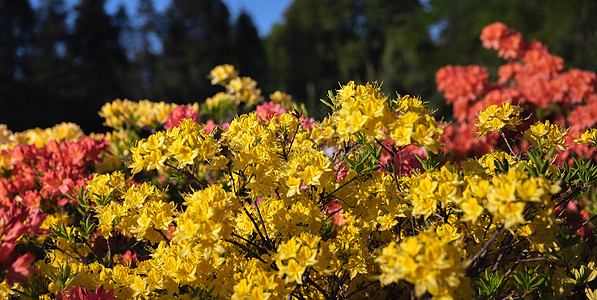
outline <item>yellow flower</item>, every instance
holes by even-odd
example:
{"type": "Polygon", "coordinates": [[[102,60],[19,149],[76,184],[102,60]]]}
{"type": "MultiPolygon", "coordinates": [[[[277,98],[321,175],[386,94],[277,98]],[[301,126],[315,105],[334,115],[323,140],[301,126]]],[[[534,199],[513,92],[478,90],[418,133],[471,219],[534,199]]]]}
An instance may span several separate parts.
{"type": "Polygon", "coordinates": [[[403,280],[414,284],[415,294],[419,298],[428,291],[434,297],[455,297],[454,295],[459,293],[466,294],[471,292],[464,279],[465,264],[461,259],[458,249],[440,238],[433,232],[423,232],[415,236],[405,238],[399,245],[392,241],[375,260],[379,265],[382,272],[379,278],[382,286],[403,280]]]}
{"type": "Polygon", "coordinates": [[[584,143],[592,145],[593,147],[597,147],[597,129],[595,128],[589,128],[588,130],[583,133],[580,137],[574,140],[574,142],[579,143],[584,143]]]}
{"type": "Polygon", "coordinates": [[[270,99],[272,102],[280,104],[287,107],[291,105],[292,101],[292,99],[291,95],[279,91],[275,91],[275,92],[269,95],[270,99]]]}
{"type": "Polygon", "coordinates": [[[211,84],[214,85],[219,84],[223,82],[227,82],[232,79],[236,78],[238,75],[237,71],[235,70],[234,66],[233,66],[229,64],[225,64],[223,65],[219,65],[214,68],[210,71],[210,75],[208,76],[211,80],[211,84]]]}
{"type": "Polygon", "coordinates": [[[546,152],[551,148],[556,147],[562,150],[564,149],[564,139],[567,134],[567,131],[561,131],[560,127],[554,124],[550,124],[550,120],[543,122],[538,122],[533,125],[528,129],[524,133],[525,138],[529,140],[534,146],[538,147],[542,147],[542,150],[546,152]]]}
{"type": "Polygon", "coordinates": [[[478,136],[483,136],[488,134],[493,131],[498,131],[500,132],[505,129],[515,130],[521,123],[520,111],[518,107],[512,105],[508,102],[504,102],[501,106],[491,105],[479,113],[475,124],[479,129],[478,136]]]}

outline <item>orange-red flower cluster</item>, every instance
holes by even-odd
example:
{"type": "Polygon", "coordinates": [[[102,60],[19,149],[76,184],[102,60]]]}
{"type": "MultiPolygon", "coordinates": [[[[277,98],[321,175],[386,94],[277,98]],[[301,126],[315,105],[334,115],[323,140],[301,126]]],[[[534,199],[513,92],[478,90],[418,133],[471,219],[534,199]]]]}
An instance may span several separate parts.
{"type": "Polygon", "coordinates": [[[0,207],[0,276],[5,277],[9,288],[15,283],[27,283],[27,275],[38,271],[30,265],[36,257],[31,253],[21,253],[16,249],[17,240],[25,234],[47,234],[47,230],[39,229],[45,218],[45,214],[39,214],[39,210],[36,208],[23,207],[14,200],[9,207],[0,207]]]}
{"type": "Polygon", "coordinates": [[[43,198],[48,208],[61,206],[72,200],[64,195],[71,191],[71,187],[79,189],[90,175],[88,168],[92,163],[101,161],[100,154],[107,149],[108,144],[104,139],[98,140],[84,136],[81,140],[58,142],[54,140],[41,147],[33,145],[19,145],[9,151],[3,151],[0,155],[10,157],[8,164],[8,170],[9,176],[0,179],[0,207],[10,207],[13,203],[18,202],[25,206],[32,207],[39,207],[43,198]]]}
{"type": "MultiPolygon", "coordinates": [[[[545,118],[559,125],[564,125],[570,128],[568,141],[588,128],[597,125],[597,96],[596,92],[597,78],[594,73],[577,69],[564,70],[564,59],[548,52],[547,48],[540,42],[524,40],[520,33],[499,22],[487,26],[483,29],[480,38],[484,47],[498,50],[498,56],[506,60],[505,64],[499,67],[497,83],[488,83],[488,73],[485,68],[478,66],[447,66],[436,72],[436,80],[439,91],[443,92],[447,103],[453,103],[453,114],[456,122],[446,128],[445,140],[450,141],[445,150],[456,152],[457,157],[464,157],[470,154],[482,154],[493,150],[497,136],[495,134],[479,139],[474,136],[475,129],[473,124],[478,112],[491,105],[508,101],[520,106],[527,116],[532,114],[534,118],[527,121],[527,125],[536,120],[537,110],[543,110],[545,118]]],[[[593,156],[595,151],[587,147],[575,146],[568,150],[586,156],[593,156]]],[[[571,153],[564,153],[560,158],[566,158],[571,153]]]]}

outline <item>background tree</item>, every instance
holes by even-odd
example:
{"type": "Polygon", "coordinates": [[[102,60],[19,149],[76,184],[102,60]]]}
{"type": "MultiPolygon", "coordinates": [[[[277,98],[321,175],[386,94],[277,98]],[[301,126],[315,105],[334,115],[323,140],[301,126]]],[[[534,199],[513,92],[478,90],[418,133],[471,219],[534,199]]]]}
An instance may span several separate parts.
{"type": "Polygon", "coordinates": [[[233,57],[232,62],[241,74],[250,76],[261,84],[266,77],[267,71],[267,65],[264,44],[251,18],[244,10],[236,19],[233,25],[231,34],[233,57]]]}
{"type": "Polygon", "coordinates": [[[28,104],[23,100],[28,98],[27,83],[29,73],[27,69],[27,61],[30,55],[32,36],[35,24],[35,20],[32,9],[27,1],[22,1],[0,0],[0,100],[2,104],[2,110],[7,112],[0,115],[0,123],[5,123],[14,124],[15,127],[20,127],[32,121],[19,119],[10,112],[19,111],[27,111],[28,104]]]}
{"type": "Polygon", "coordinates": [[[87,124],[98,124],[100,119],[97,112],[105,102],[124,96],[125,84],[124,72],[128,64],[124,49],[120,43],[120,33],[121,27],[114,22],[104,9],[105,0],[82,0],[76,8],[77,13],[74,29],[69,44],[69,50],[72,54],[74,65],[73,80],[76,84],[71,91],[76,102],[70,107],[73,114],[69,121],[73,121],[92,130],[99,130],[99,127],[87,124]]]}
{"type": "Polygon", "coordinates": [[[47,127],[62,121],[69,119],[69,109],[74,101],[70,89],[73,84],[70,77],[73,71],[71,58],[67,50],[69,34],[66,22],[67,13],[63,0],[45,0],[37,10],[38,21],[39,25],[34,34],[32,53],[29,66],[31,72],[28,83],[30,92],[29,107],[46,113],[39,115],[35,124],[23,124],[27,126],[40,126],[47,127]]]}
{"type": "Polygon", "coordinates": [[[158,95],[165,95],[161,89],[162,87],[157,81],[158,75],[157,62],[160,57],[162,48],[159,32],[161,23],[162,15],[156,10],[152,0],[139,0],[135,19],[139,23],[133,24],[134,34],[131,45],[132,59],[132,65],[129,71],[129,79],[132,84],[130,92],[133,99],[159,99],[158,95]]]}
{"type": "Polygon", "coordinates": [[[203,100],[217,90],[206,80],[206,76],[215,65],[229,62],[231,53],[229,12],[225,4],[220,0],[173,0],[167,10],[164,17],[165,22],[162,33],[163,51],[158,63],[158,82],[163,85],[161,90],[164,94],[158,96],[162,99],[171,100],[184,103],[203,100]]]}

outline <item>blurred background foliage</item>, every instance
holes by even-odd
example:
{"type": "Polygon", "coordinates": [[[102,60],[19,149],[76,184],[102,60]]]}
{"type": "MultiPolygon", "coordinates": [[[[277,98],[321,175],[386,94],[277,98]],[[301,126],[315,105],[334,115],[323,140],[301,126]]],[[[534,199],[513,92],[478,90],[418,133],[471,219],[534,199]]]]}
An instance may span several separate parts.
{"type": "Polygon", "coordinates": [[[501,21],[521,32],[526,37],[544,42],[552,53],[562,56],[569,67],[597,71],[597,23],[592,19],[597,13],[597,3],[593,0],[562,1],[558,0],[533,0],[523,1],[487,0],[294,0],[285,12],[282,22],[274,26],[269,35],[261,38],[249,15],[244,12],[233,18],[222,0],[172,0],[165,11],[157,12],[151,0],[138,0],[137,11],[132,16],[122,7],[113,14],[106,13],[104,0],[79,0],[71,11],[63,0],[41,0],[34,9],[28,1],[0,0],[0,121],[13,130],[49,126],[62,121],[76,122],[88,132],[104,131],[97,113],[102,104],[120,97],[135,100],[146,99],[179,103],[202,102],[216,91],[205,77],[212,68],[221,63],[233,63],[243,76],[250,76],[258,81],[265,96],[276,90],[288,92],[299,102],[304,102],[314,117],[321,118],[328,113],[319,101],[327,92],[350,80],[361,82],[380,80],[386,93],[419,95],[437,109],[440,117],[449,113],[436,89],[434,75],[439,68],[447,64],[480,64],[494,73],[500,62],[494,52],[482,48],[479,38],[482,27],[496,21],[501,21]]]}

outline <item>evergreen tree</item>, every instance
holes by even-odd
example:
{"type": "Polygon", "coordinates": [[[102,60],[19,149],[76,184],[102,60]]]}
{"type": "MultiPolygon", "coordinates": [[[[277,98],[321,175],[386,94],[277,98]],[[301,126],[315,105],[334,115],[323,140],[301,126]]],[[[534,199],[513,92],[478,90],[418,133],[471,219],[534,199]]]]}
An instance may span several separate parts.
{"type": "Polygon", "coordinates": [[[11,128],[20,129],[29,121],[34,118],[28,110],[27,100],[29,97],[26,84],[29,74],[29,72],[26,67],[31,51],[31,40],[35,22],[33,12],[28,1],[0,0],[0,103],[2,107],[0,115],[0,123],[7,123],[11,128]]]}
{"type": "Polygon", "coordinates": [[[267,65],[264,45],[255,26],[250,16],[244,11],[238,16],[234,25],[232,35],[234,64],[241,74],[245,74],[251,77],[260,83],[262,83],[265,78],[267,65]]]}
{"type": "Polygon", "coordinates": [[[70,75],[73,70],[71,61],[66,48],[69,34],[66,22],[67,13],[62,0],[45,0],[37,11],[40,24],[36,30],[33,39],[33,51],[29,66],[31,73],[28,85],[30,91],[32,91],[32,96],[29,100],[29,106],[40,112],[35,124],[26,124],[31,126],[47,127],[69,119],[69,110],[74,100],[70,92],[70,88],[73,84],[70,80],[70,75]]]}
{"type": "Polygon", "coordinates": [[[114,22],[111,16],[107,14],[104,8],[105,0],[82,0],[76,8],[77,14],[74,31],[69,42],[69,50],[73,56],[75,69],[72,74],[74,81],[78,84],[73,89],[73,94],[78,102],[72,106],[72,120],[78,123],[87,130],[99,130],[101,119],[97,116],[97,112],[104,103],[123,96],[125,83],[124,71],[128,65],[124,50],[119,41],[120,37],[120,28],[114,22]]]}
{"type": "Polygon", "coordinates": [[[160,57],[161,47],[161,42],[159,33],[162,16],[156,10],[152,0],[139,0],[135,18],[139,23],[135,25],[133,42],[131,45],[133,56],[133,64],[129,76],[130,82],[134,84],[131,91],[132,98],[139,99],[159,99],[159,95],[164,95],[163,91],[160,91],[161,85],[156,81],[158,77],[157,61],[160,57]]]}
{"type": "Polygon", "coordinates": [[[159,61],[157,82],[163,86],[161,98],[178,102],[185,102],[202,101],[207,97],[212,95],[217,89],[211,86],[206,78],[210,70],[216,65],[224,63],[230,63],[231,55],[230,30],[229,20],[230,16],[228,9],[221,0],[173,0],[167,10],[164,18],[165,22],[162,33],[163,53],[159,61]]]}
{"type": "Polygon", "coordinates": [[[284,22],[274,27],[266,42],[267,53],[272,80],[276,86],[294,95],[297,99],[306,101],[308,107],[319,118],[326,113],[318,99],[325,97],[327,90],[337,88],[339,83],[345,83],[351,79],[361,82],[373,79],[378,72],[380,51],[383,47],[383,38],[367,18],[363,1],[345,0],[340,1],[324,0],[295,0],[285,13],[284,22]]]}

